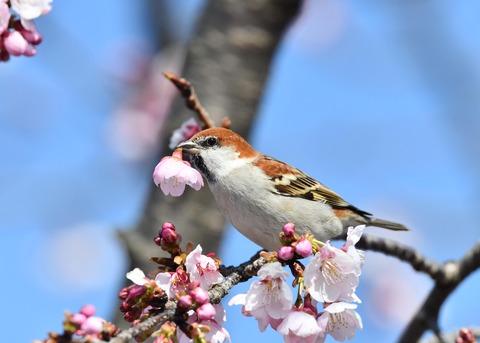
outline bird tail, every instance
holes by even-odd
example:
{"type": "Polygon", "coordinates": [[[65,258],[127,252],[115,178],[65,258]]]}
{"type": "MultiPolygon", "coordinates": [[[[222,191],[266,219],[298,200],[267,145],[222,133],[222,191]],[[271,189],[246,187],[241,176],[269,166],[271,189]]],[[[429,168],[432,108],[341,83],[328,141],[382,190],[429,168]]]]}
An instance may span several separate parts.
{"type": "Polygon", "coordinates": [[[367,218],[367,226],[371,226],[383,228],[390,230],[399,231],[410,231],[407,227],[402,224],[385,220],[374,218],[367,218]]]}

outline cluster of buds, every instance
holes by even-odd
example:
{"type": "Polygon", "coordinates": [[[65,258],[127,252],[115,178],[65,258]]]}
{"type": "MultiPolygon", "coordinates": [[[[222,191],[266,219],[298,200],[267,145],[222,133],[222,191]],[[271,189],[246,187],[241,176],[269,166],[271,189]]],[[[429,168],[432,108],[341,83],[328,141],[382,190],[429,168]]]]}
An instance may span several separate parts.
{"type": "Polygon", "coordinates": [[[143,314],[148,314],[148,310],[157,310],[162,308],[167,301],[167,297],[164,291],[156,284],[155,280],[151,280],[145,277],[143,273],[138,269],[135,270],[127,274],[128,279],[135,280],[136,283],[122,289],[119,293],[118,298],[123,301],[120,306],[120,310],[124,315],[124,319],[129,322],[135,323],[137,321],[142,319],[143,314]]]}
{"type": "Polygon", "coordinates": [[[177,309],[180,313],[182,312],[186,312],[192,308],[196,308],[195,310],[198,320],[202,321],[211,320],[215,317],[216,311],[213,305],[209,301],[209,297],[208,292],[200,287],[200,281],[197,280],[189,284],[186,289],[186,294],[178,297],[178,305],[177,309]]]}
{"type": "Polygon", "coordinates": [[[15,0],[10,1],[0,0],[0,61],[9,61],[10,55],[17,56],[23,55],[26,56],[34,56],[36,53],[36,46],[42,42],[42,37],[38,32],[32,20],[47,13],[51,10],[50,4],[53,0],[27,0],[23,1],[15,0]]]}
{"type": "Polygon", "coordinates": [[[277,256],[280,260],[286,261],[291,260],[296,257],[297,258],[305,258],[311,255],[314,251],[314,244],[317,242],[311,234],[306,234],[300,237],[295,231],[295,225],[292,223],[288,223],[284,225],[284,226],[280,235],[280,240],[282,244],[278,251],[277,256]]]}
{"type": "Polygon", "coordinates": [[[169,222],[165,222],[162,226],[158,233],[158,235],[154,240],[155,244],[161,247],[164,251],[168,252],[173,256],[177,255],[181,251],[180,244],[182,239],[181,235],[177,233],[173,224],[169,222]]]}
{"type": "Polygon", "coordinates": [[[116,334],[118,330],[113,324],[108,322],[102,318],[94,316],[96,310],[93,305],[84,305],[78,313],[67,313],[64,322],[64,329],[66,333],[74,334],[81,337],[91,339],[99,339],[106,340],[116,334]]]}
{"type": "Polygon", "coordinates": [[[209,302],[208,290],[214,285],[223,281],[223,277],[220,272],[218,266],[222,262],[211,254],[204,255],[200,244],[195,248],[189,242],[184,252],[180,246],[181,238],[172,223],[165,222],[154,240],[156,244],[171,255],[170,257],[154,258],[150,259],[158,264],[158,270],[153,280],[148,278],[141,270],[137,268],[127,274],[127,278],[131,280],[134,284],[121,290],[119,296],[122,301],[120,308],[126,320],[135,324],[168,307],[167,302],[176,302],[176,311],[170,322],[154,333],[150,331],[135,338],[140,342],[152,335],[156,336],[155,342],[191,341],[201,343],[211,340],[213,342],[222,342],[227,339],[228,333],[223,327],[225,309],[219,304],[213,305],[209,302]]]}

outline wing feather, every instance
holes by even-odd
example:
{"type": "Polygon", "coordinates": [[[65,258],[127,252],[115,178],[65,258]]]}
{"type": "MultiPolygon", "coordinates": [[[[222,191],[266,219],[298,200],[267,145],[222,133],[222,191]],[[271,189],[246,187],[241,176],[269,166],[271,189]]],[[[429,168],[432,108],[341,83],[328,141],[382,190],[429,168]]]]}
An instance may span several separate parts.
{"type": "Polygon", "coordinates": [[[327,187],[298,169],[291,166],[285,163],[268,156],[262,156],[254,164],[262,168],[271,179],[274,184],[273,192],[282,196],[297,197],[313,201],[318,201],[326,203],[336,209],[349,209],[363,216],[368,216],[372,214],[363,211],[348,203],[336,193],[327,187]]]}

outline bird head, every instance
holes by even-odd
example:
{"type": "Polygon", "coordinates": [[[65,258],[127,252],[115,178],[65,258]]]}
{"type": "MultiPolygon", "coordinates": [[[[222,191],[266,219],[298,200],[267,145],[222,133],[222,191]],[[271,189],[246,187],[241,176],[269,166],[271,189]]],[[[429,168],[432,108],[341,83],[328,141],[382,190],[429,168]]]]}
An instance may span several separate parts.
{"type": "Polygon", "coordinates": [[[242,137],[229,129],[221,128],[211,128],[202,131],[196,134],[190,139],[178,145],[177,148],[181,148],[184,153],[190,156],[191,163],[210,183],[215,182],[218,178],[228,174],[234,170],[253,160],[258,154],[242,137]]]}

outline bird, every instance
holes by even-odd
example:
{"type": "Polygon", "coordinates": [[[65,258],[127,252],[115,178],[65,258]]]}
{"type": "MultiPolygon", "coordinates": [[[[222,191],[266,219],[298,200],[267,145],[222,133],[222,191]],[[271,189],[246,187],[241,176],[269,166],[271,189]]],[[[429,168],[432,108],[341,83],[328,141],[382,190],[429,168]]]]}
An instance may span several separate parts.
{"type": "Polygon", "coordinates": [[[359,209],[346,201],[335,192],[297,168],[256,151],[246,140],[230,129],[215,127],[198,132],[189,139],[176,146],[181,149],[184,156],[189,159],[192,166],[199,171],[206,180],[221,212],[236,229],[253,242],[270,251],[277,251],[280,245],[279,234],[285,224],[293,223],[298,234],[309,232],[318,240],[325,242],[345,235],[349,227],[361,225],[372,226],[398,231],[408,231],[403,224],[375,218],[371,213],[359,209]]]}

